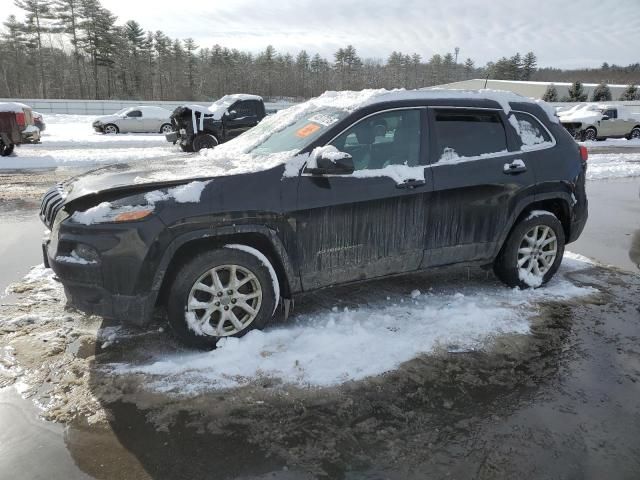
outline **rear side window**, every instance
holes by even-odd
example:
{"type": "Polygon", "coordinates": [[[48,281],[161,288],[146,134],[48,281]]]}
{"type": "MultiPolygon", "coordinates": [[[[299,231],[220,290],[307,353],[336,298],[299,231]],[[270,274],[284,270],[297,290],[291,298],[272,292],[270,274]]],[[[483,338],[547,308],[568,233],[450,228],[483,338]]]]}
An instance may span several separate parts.
{"type": "Polygon", "coordinates": [[[552,139],[546,130],[534,116],[519,112],[513,112],[512,114],[516,121],[518,128],[516,129],[519,134],[522,144],[523,149],[552,142],[552,139]]]}
{"type": "Polygon", "coordinates": [[[507,142],[505,129],[498,112],[483,110],[444,109],[435,109],[435,131],[438,144],[438,161],[451,161],[464,157],[471,157],[507,151],[507,142]]]}

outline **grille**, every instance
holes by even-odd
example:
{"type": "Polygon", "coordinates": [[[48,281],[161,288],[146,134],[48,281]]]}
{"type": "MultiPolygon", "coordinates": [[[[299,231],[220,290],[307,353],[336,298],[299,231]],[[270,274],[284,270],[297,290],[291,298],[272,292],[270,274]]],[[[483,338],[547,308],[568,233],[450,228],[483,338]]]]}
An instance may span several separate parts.
{"type": "Polygon", "coordinates": [[[64,191],[63,184],[59,183],[46,192],[42,199],[40,209],[40,218],[47,227],[51,230],[56,216],[62,207],[64,202],[64,191]]]}

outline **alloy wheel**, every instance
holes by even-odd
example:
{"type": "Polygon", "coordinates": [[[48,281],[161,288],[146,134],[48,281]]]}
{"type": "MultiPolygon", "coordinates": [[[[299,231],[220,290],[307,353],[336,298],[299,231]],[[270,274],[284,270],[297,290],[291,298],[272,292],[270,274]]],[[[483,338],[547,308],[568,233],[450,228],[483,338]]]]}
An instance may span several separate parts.
{"type": "Polygon", "coordinates": [[[167,124],[166,124],[161,127],[161,133],[164,134],[170,133],[173,132],[173,128],[171,125],[167,124]]]}
{"type": "Polygon", "coordinates": [[[118,128],[112,125],[108,125],[104,127],[104,133],[107,134],[117,134],[118,132],[118,128]]]}
{"type": "Polygon", "coordinates": [[[634,139],[640,139],[640,128],[636,128],[631,131],[631,138],[634,139]]]}
{"type": "Polygon", "coordinates": [[[191,288],[187,301],[186,310],[187,321],[192,329],[201,332],[206,335],[219,337],[235,335],[249,326],[257,316],[262,302],[263,294],[260,282],[254,273],[240,265],[222,265],[210,269],[198,278],[191,288]]]}
{"type": "Polygon", "coordinates": [[[530,229],[523,237],[518,250],[517,265],[518,269],[527,275],[534,275],[535,277],[542,278],[550,270],[556,259],[558,244],[556,235],[554,231],[551,227],[544,225],[539,225],[530,229]]]}

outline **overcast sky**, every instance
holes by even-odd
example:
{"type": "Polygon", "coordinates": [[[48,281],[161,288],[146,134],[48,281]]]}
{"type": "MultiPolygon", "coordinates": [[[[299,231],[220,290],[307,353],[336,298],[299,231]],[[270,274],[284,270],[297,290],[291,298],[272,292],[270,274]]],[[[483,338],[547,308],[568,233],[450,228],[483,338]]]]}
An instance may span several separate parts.
{"type": "MultiPolygon", "coordinates": [[[[537,54],[539,66],[552,66],[566,68],[601,65],[604,61],[624,65],[640,61],[640,0],[333,0],[101,0],[102,4],[118,16],[118,24],[134,18],[147,30],[161,30],[173,38],[193,37],[199,46],[219,45],[257,52],[270,43],[279,51],[295,53],[302,49],[329,57],[340,47],[353,43],[361,57],[385,58],[394,50],[410,53],[417,52],[426,59],[435,53],[452,52],[457,45],[460,49],[460,62],[469,56],[480,66],[499,57],[532,50],[537,54]]],[[[8,0],[0,0],[0,12],[6,14],[21,12],[8,0]]]]}

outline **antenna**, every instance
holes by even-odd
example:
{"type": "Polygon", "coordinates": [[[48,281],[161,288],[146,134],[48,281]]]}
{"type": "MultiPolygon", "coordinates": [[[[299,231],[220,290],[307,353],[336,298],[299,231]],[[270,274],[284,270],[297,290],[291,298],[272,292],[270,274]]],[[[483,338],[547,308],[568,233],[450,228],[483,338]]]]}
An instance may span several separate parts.
{"type": "Polygon", "coordinates": [[[488,88],[487,87],[487,84],[490,74],[488,73],[485,80],[484,89],[488,88]]]}

